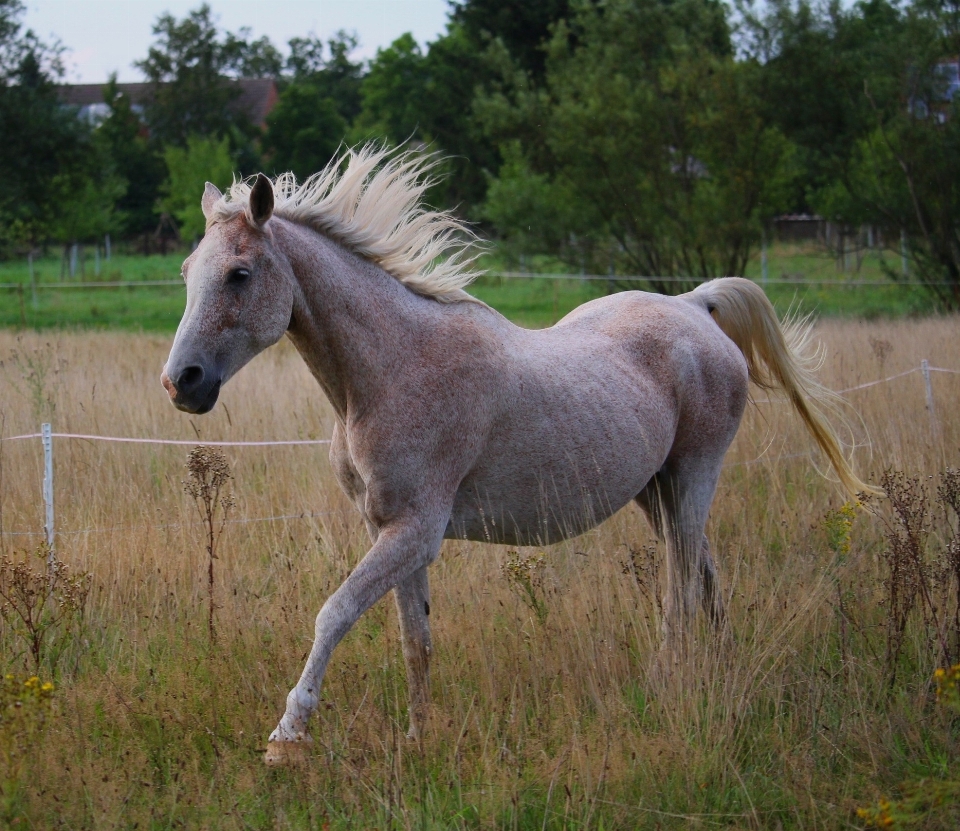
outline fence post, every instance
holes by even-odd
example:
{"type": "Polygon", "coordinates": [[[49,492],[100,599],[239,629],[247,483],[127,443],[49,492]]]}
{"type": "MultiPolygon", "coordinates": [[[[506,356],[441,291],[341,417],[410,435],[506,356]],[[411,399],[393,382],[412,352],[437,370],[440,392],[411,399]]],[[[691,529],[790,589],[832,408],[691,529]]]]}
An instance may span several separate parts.
{"type": "Polygon", "coordinates": [[[52,434],[50,423],[42,423],[41,433],[44,455],[43,499],[45,504],[45,527],[47,542],[49,550],[48,559],[48,565],[52,567],[54,559],[54,521],[53,488],[52,434]]]}
{"type": "Polygon", "coordinates": [[[105,259],[110,262],[111,259],[111,241],[110,234],[105,234],[105,259]]]}
{"type": "Polygon", "coordinates": [[[926,401],[926,406],[928,410],[932,429],[935,433],[938,432],[938,423],[936,418],[932,388],[931,378],[928,360],[924,358],[921,362],[921,369],[925,385],[926,401]]]}
{"type": "Polygon", "coordinates": [[[767,244],[765,229],[762,233],[761,262],[762,283],[767,285],[768,279],[768,269],[767,244]]]}
{"type": "Polygon", "coordinates": [[[33,258],[33,250],[31,249],[28,254],[28,263],[29,277],[31,286],[32,304],[34,310],[38,308],[37,289],[33,258]]]}

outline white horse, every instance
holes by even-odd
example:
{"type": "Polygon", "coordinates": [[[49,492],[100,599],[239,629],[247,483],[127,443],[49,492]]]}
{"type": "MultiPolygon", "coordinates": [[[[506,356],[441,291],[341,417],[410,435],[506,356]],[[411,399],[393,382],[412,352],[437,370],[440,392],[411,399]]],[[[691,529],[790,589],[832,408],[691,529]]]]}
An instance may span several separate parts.
{"type": "Polygon", "coordinates": [[[529,332],[462,291],[473,277],[470,236],[452,216],[422,207],[431,159],[369,147],[347,153],[299,186],[291,174],[234,184],[226,196],[208,183],[201,202],[208,226],[200,246],[185,260],[186,309],[161,379],[175,406],[188,413],[210,412],[222,386],[247,362],[287,333],[326,394],[337,417],[329,456],[338,481],[363,516],[373,543],[365,557],[319,610],[311,653],[268,745],[267,763],[281,763],[302,753],[330,653],[361,615],[388,591],[394,589],[409,685],[410,736],[419,736],[427,711],[430,654],[428,566],[437,558],[443,538],[542,546],[583,532],[636,500],[667,547],[664,647],[676,646],[685,625],[701,603],[716,620],[723,615],[715,568],[704,530],[725,454],[738,428],[748,395],[748,380],[786,393],[848,491],[870,490],[851,470],[822,411],[831,395],[814,380],[808,325],[781,326],[769,301],[755,283],[735,277],[711,281],[678,298],[630,291],[585,303],[551,328],[529,332]]]}

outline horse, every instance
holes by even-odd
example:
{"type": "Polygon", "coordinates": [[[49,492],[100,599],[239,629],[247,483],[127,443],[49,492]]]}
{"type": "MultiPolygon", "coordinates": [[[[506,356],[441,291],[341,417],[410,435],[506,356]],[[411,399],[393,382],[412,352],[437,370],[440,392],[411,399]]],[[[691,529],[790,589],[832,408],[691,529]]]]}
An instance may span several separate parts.
{"type": "Polygon", "coordinates": [[[762,289],[747,279],[721,277],[676,297],[629,291],[586,302],[548,329],[522,329],[464,291],[476,274],[477,239],[451,213],[429,209],[423,201],[436,157],[369,145],[347,151],[301,184],[290,174],[234,182],[225,195],[208,182],[201,200],[207,233],[182,266],[187,304],[160,379],[175,407],[202,415],[215,407],[221,387],[252,358],[287,334],[336,413],[329,454],[335,477],[366,523],[372,546],[346,580],[326,599],[317,617],[313,647],[265,752],[268,765],[297,761],[312,741],[307,731],[331,652],[362,614],[390,590],[394,592],[408,682],[409,737],[420,738],[428,711],[431,644],[428,570],[446,539],[542,546],[583,533],[633,501],[647,517],[667,549],[662,648],[675,648],[700,605],[719,625],[724,609],[705,527],[726,452],[736,434],[748,397],[748,383],[784,392],[849,493],[873,490],[855,475],[827,418],[833,395],[816,380],[817,360],[809,321],[780,321],[762,289]]]}

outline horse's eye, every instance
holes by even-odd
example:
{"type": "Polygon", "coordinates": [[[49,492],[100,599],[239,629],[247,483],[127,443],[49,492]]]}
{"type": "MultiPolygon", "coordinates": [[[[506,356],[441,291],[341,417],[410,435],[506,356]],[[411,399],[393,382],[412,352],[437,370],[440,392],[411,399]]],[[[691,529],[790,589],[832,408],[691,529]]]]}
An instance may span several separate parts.
{"type": "Polygon", "coordinates": [[[248,269],[242,268],[237,268],[230,271],[227,276],[227,281],[229,284],[236,285],[243,283],[250,277],[250,273],[248,269]]]}

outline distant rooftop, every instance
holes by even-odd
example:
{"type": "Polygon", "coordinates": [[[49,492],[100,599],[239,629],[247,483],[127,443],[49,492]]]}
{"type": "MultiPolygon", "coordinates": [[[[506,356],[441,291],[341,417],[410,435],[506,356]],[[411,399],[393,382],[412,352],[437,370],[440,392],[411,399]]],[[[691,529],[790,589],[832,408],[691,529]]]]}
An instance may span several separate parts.
{"type": "MultiPolygon", "coordinates": [[[[240,87],[240,94],[233,106],[248,116],[251,122],[260,127],[264,127],[268,116],[278,100],[278,91],[274,79],[242,79],[230,82],[240,87]]],[[[65,104],[78,107],[80,111],[80,116],[95,122],[101,120],[108,114],[109,107],[104,100],[104,91],[107,84],[80,84],[58,86],[59,99],[65,104]]],[[[145,105],[149,103],[152,91],[152,83],[118,83],[117,90],[129,99],[135,111],[142,111],[145,105]]]]}

